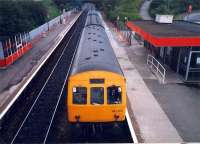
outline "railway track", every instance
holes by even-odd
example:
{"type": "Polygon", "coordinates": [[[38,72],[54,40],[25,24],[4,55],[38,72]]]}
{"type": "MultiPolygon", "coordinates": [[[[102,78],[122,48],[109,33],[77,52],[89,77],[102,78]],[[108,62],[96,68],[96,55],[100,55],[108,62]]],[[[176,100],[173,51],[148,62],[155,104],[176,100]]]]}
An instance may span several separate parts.
{"type": "Polygon", "coordinates": [[[1,128],[0,132],[1,136],[1,141],[7,143],[41,143],[45,142],[46,138],[48,137],[48,133],[50,129],[52,120],[53,120],[56,109],[64,88],[69,71],[75,51],[76,46],[78,42],[85,20],[85,13],[83,13],[77,21],[72,27],[66,35],[64,39],[53,54],[48,60],[31,82],[23,92],[20,97],[16,102],[11,108],[9,112],[6,114],[1,122],[1,128]]]}
{"type": "MultiPolygon", "coordinates": [[[[101,125],[97,125],[85,124],[85,126],[75,128],[77,127],[75,125],[71,125],[67,122],[66,113],[65,100],[63,95],[62,100],[61,100],[53,122],[51,131],[47,140],[47,143],[58,143],[56,142],[63,143],[113,143],[133,143],[133,141],[129,127],[127,120],[127,119],[123,122],[122,122],[118,124],[120,125],[116,126],[112,123],[106,124],[108,123],[102,123],[101,125]]],[[[63,94],[65,95],[68,92],[65,90],[63,94]]]]}
{"type": "Polygon", "coordinates": [[[88,124],[84,127],[75,128],[70,125],[67,121],[66,112],[66,97],[67,93],[66,88],[67,88],[66,83],[70,69],[71,65],[81,33],[85,20],[85,13],[83,13],[74,25],[69,31],[64,38],[57,48],[37,74],[22,93],[18,99],[14,104],[9,111],[4,117],[1,122],[0,135],[0,143],[53,143],[98,142],[133,142],[127,121],[120,123],[118,127],[113,127],[113,124],[109,124],[103,123],[100,125],[92,125],[88,124]]]}

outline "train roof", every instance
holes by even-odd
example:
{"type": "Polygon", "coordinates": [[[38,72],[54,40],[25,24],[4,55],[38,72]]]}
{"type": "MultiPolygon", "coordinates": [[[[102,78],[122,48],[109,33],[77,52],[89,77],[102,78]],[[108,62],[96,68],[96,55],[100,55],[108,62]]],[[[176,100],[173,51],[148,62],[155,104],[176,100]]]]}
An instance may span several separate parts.
{"type": "Polygon", "coordinates": [[[123,75],[121,69],[114,52],[112,48],[107,35],[103,27],[96,25],[90,25],[92,26],[85,27],[83,31],[75,58],[73,65],[73,69],[72,70],[71,75],[75,75],[75,74],[88,71],[92,71],[96,70],[113,72],[118,74],[123,75]]]}
{"type": "Polygon", "coordinates": [[[96,10],[92,10],[88,12],[86,21],[85,26],[96,25],[104,27],[103,26],[102,21],[99,15],[99,12],[95,11],[96,10]]]}

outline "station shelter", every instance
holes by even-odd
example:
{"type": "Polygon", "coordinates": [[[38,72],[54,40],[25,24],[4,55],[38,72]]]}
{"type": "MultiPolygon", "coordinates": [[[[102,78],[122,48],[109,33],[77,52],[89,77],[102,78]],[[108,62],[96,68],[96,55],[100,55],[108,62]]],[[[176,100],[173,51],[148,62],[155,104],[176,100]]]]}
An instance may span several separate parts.
{"type": "Polygon", "coordinates": [[[178,73],[183,76],[185,82],[200,82],[200,25],[193,23],[181,20],[174,20],[173,23],[168,24],[162,23],[158,23],[152,20],[135,20],[133,21],[128,21],[126,24],[129,30],[134,31],[135,35],[141,39],[144,43],[144,45],[155,58],[165,66],[170,67],[174,72],[178,73]]]}

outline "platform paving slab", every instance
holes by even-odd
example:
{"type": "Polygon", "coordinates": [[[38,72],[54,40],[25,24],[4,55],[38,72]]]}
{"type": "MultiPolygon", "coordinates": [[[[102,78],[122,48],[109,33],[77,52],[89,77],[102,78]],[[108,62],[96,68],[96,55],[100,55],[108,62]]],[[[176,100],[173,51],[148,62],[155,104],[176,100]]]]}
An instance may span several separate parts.
{"type": "Polygon", "coordinates": [[[157,101],[149,89],[146,85],[142,77],[138,72],[136,68],[131,62],[129,59],[124,46],[121,46],[119,41],[118,40],[118,35],[113,31],[107,27],[106,26],[106,31],[108,35],[116,55],[126,78],[127,84],[127,94],[128,100],[130,104],[130,109],[133,113],[139,127],[141,136],[143,140],[143,142],[150,143],[155,143],[160,142],[158,143],[174,142],[178,143],[183,141],[179,134],[165,113],[162,109],[157,101]]]}
{"type": "Polygon", "coordinates": [[[48,31],[47,36],[43,37],[41,37],[36,41],[33,42],[33,47],[27,53],[14,63],[7,68],[5,69],[0,69],[0,78],[1,76],[0,83],[0,114],[1,114],[10,102],[14,99],[15,95],[26,82],[27,80],[34,72],[42,62],[53,49],[58,42],[64,37],[63,33],[67,30],[69,25],[78,15],[79,14],[71,14],[68,18],[65,24],[60,24],[55,27],[49,32],[48,31]]]}

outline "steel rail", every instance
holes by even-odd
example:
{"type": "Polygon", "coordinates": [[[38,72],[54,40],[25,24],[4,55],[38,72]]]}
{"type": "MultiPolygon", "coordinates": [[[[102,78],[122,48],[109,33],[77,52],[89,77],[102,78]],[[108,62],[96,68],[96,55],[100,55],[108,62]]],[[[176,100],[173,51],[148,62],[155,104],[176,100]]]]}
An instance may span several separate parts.
{"type": "Polygon", "coordinates": [[[46,134],[45,139],[43,143],[46,143],[46,141],[48,137],[50,131],[53,121],[54,118],[59,104],[61,97],[63,93],[63,91],[65,87],[65,85],[69,75],[73,62],[74,59],[78,48],[78,43],[79,45],[80,37],[76,46],[76,48],[71,61],[67,74],[62,88],[61,91],[60,96],[59,94],[59,98],[56,105],[53,115],[51,119],[51,121],[48,129],[46,134]]]}
{"type": "Polygon", "coordinates": [[[58,64],[60,61],[66,49],[69,44],[71,39],[74,35],[76,31],[75,29],[72,35],[71,35],[69,40],[65,46],[65,47],[62,52],[59,58],[54,67],[45,83],[37,96],[37,97],[32,106],[31,107],[31,108],[26,116],[18,130],[13,139],[11,143],[12,144],[13,144],[15,140],[22,128],[27,119],[32,111],[40,96],[46,86],[49,81],[49,80],[51,77],[53,73],[58,65],[58,64]]]}

